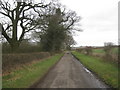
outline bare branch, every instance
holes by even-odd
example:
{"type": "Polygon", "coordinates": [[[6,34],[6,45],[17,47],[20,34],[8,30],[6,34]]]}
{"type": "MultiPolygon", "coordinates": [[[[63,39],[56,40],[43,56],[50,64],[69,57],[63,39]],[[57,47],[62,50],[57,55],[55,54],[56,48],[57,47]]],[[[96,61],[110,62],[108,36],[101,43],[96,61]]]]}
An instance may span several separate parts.
{"type": "Polygon", "coordinates": [[[1,28],[2,26],[1,30],[2,28],[2,35],[4,35],[4,36],[9,43],[11,42],[11,38],[9,38],[9,37],[5,31],[3,26],[2,25],[1,23],[0,26],[1,28]]]}

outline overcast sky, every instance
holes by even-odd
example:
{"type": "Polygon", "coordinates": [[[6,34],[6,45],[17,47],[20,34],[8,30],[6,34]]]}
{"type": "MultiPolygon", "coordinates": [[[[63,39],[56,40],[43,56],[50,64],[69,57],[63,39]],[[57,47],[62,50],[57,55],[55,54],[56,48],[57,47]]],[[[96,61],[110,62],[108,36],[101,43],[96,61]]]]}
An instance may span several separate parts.
{"type": "Polygon", "coordinates": [[[84,32],[76,32],[76,34],[74,36],[75,41],[77,42],[76,46],[103,46],[104,44],[104,42],[113,42],[114,44],[118,44],[118,3],[120,0],[58,0],[69,9],[76,11],[77,14],[82,18],[80,22],[81,26],[80,24],[79,28],[84,30],[82,31],[84,32]]]}
{"type": "Polygon", "coordinates": [[[81,25],[80,28],[83,29],[83,32],[76,32],[76,34],[74,36],[75,41],[77,42],[76,46],[103,46],[104,44],[104,42],[113,42],[114,44],[118,44],[118,3],[120,0],[61,0],[59,1],[69,9],[76,11],[77,14],[82,17],[82,18],[80,22],[81,25]]]}

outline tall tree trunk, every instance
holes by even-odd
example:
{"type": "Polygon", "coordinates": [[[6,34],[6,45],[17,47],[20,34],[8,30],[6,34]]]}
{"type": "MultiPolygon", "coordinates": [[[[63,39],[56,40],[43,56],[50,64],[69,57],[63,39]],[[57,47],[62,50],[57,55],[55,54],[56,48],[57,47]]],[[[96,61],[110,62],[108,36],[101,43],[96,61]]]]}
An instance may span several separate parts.
{"type": "Polygon", "coordinates": [[[18,23],[17,19],[13,21],[13,26],[12,39],[10,43],[11,48],[12,52],[16,52],[19,47],[19,42],[17,38],[17,23],[18,23]]]}
{"type": "Polygon", "coordinates": [[[13,23],[13,30],[12,37],[13,41],[17,41],[17,22],[16,19],[13,23]]]}
{"type": "Polygon", "coordinates": [[[18,41],[12,40],[10,43],[11,49],[13,53],[17,51],[19,47],[20,43],[18,41]]]}

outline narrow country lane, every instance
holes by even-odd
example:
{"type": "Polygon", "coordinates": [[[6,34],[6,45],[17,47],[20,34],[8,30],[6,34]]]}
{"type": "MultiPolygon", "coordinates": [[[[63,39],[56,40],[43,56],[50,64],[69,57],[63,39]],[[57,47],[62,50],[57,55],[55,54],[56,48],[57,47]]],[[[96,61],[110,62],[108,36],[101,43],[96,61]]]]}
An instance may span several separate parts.
{"type": "Polygon", "coordinates": [[[66,54],[65,52],[65,54],[57,64],[47,75],[42,82],[41,82],[34,88],[108,88],[108,86],[104,84],[104,83],[97,79],[95,75],[94,75],[88,70],[74,57],[73,56],[72,54],[67,52],[66,54]]]}

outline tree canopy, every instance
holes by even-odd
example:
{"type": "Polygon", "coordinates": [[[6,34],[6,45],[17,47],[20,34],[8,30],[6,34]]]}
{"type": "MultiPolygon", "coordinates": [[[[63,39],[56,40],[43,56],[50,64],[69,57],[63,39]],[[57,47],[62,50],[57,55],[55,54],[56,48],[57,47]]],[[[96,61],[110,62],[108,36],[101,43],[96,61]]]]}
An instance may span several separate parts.
{"type": "Polygon", "coordinates": [[[44,8],[48,6],[46,5],[45,5],[42,3],[35,4],[32,2],[31,2],[32,0],[31,1],[27,0],[24,2],[18,2],[15,0],[13,2],[13,3],[2,0],[0,0],[0,15],[3,15],[7,20],[2,21],[1,26],[2,24],[2,35],[4,36],[11,46],[12,50],[15,51],[19,46],[25,35],[25,33],[30,32],[28,31],[34,30],[36,26],[31,24],[34,22],[35,22],[35,18],[39,16],[40,18],[41,14],[40,15],[41,11],[41,8],[44,8]],[[18,37],[18,27],[22,29],[21,32],[22,32],[19,38],[18,37]]]}
{"type": "Polygon", "coordinates": [[[48,4],[44,4],[44,2],[36,3],[32,2],[32,0],[26,0],[25,2],[21,2],[13,1],[13,3],[2,0],[0,0],[0,15],[4,16],[6,20],[2,21],[1,26],[2,35],[3,35],[6,40],[7,40],[11,47],[13,52],[18,48],[25,36],[27,32],[29,32],[33,31],[35,35],[33,36],[37,36],[37,39],[39,39],[40,44],[43,50],[48,51],[59,51],[62,49],[64,49],[71,46],[73,44],[75,44],[75,42],[73,38],[72,37],[72,31],[75,30],[74,25],[79,22],[80,18],[74,11],[68,10],[60,4],[58,2],[57,4],[53,2],[50,1],[48,4]],[[22,31],[21,32],[20,36],[18,38],[18,30],[22,31]]]}
{"type": "Polygon", "coordinates": [[[69,47],[69,50],[72,44],[75,44],[75,42],[73,38],[72,37],[72,30],[76,29],[74,27],[74,26],[78,21],[79,23],[80,18],[76,13],[70,10],[68,11],[66,11],[66,8],[60,7],[60,5],[51,6],[53,5],[49,6],[48,7],[50,8],[46,8],[44,16],[41,18],[37,18],[37,20],[38,24],[37,22],[38,27],[37,27],[39,30],[35,32],[37,35],[40,41],[41,47],[42,45],[43,50],[48,51],[61,51],[59,50],[67,48],[69,47]]]}

